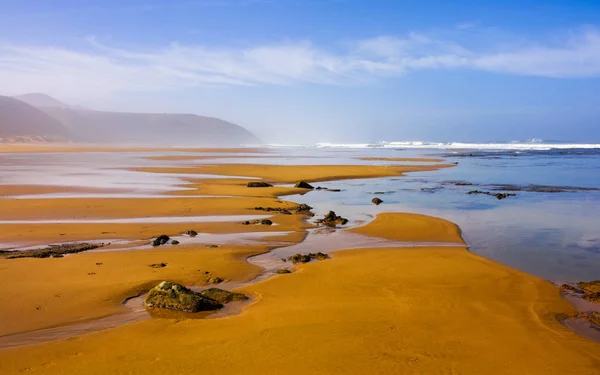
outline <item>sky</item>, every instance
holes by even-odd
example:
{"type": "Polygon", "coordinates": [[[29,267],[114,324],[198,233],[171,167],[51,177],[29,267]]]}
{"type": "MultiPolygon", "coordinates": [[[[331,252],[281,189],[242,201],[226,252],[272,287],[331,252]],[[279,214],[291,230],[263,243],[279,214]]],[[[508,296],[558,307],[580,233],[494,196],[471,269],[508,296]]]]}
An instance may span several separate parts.
{"type": "Polygon", "coordinates": [[[537,139],[595,143],[600,141],[600,1],[456,0],[423,1],[409,0],[115,0],[0,0],[0,96],[41,91],[70,104],[111,111],[188,113],[217,117],[246,127],[266,142],[292,144],[409,141],[413,140],[486,142],[537,139]]]}

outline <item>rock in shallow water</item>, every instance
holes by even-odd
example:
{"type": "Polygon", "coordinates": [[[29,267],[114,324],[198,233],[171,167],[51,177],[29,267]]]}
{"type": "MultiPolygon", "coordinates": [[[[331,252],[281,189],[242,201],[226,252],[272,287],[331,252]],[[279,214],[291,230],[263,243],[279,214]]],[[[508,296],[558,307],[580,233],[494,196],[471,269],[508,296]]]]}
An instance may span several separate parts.
{"type": "Polygon", "coordinates": [[[296,183],[294,187],[297,188],[310,189],[314,189],[314,187],[308,183],[304,181],[300,181],[296,183]]]}
{"type": "Polygon", "coordinates": [[[383,201],[383,200],[377,197],[376,197],[372,199],[372,203],[374,203],[375,205],[379,205],[384,202],[383,201]]]}
{"type": "Polygon", "coordinates": [[[170,239],[170,237],[164,234],[159,236],[154,240],[152,242],[152,246],[160,246],[166,244],[170,239]]]}
{"type": "Polygon", "coordinates": [[[149,292],[144,302],[145,306],[152,308],[161,308],[179,311],[190,312],[209,311],[216,310],[224,306],[217,301],[206,297],[187,288],[179,284],[167,281],[163,281],[149,292]]]}

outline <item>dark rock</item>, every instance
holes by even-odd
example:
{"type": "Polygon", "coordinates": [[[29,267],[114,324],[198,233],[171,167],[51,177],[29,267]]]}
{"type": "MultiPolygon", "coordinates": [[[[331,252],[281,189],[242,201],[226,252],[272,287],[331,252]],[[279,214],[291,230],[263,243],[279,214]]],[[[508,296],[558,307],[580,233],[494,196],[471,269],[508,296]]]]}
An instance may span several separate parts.
{"type": "Polygon", "coordinates": [[[585,282],[581,282],[577,283],[577,286],[589,293],[595,293],[600,292],[600,280],[594,280],[596,281],[585,282]]]}
{"type": "Polygon", "coordinates": [[[311,211],[313,208],[305,204],[300,204],[295,207],[290,209],[278,207],[255,207],[254,209],[258,211],[277,212],[284,214],[289,215],[293,213],[297,214],[301,214],[313,216],[314,215],[311,211]]]}
{"type": "Polygon", "coordinates": [[[327,189],[327,191],[332,192],[341,192],[341,189],[327,189]]]}
{"type": "Polygon", "coordinates": [[[287,215],[292,215],[292,212],[288,210],[283,210],[279,212],[282,214],[287,215]]]}
{"type": "Polygon", "coordinates": [[[151,264],[150,267],[155,268],[163,268],[167,266],[167,264],[165,263],[159,263],[155,264],[151,264]]]}
{"type": "Polygon", "coordinates": [[[292,272],[288,269],[277,269],[276,272],[278,274],[288,274],[292,272]]]}
{"type": "Polygon", "coordinates": [[[0,257],[5,257],[6,259],[29,258],[27,257],[36,258],[61,258],[65,255],[91,250],[105,246],[104,243],[70,243],[66,244],[50,245],[46,247],[38,249],[19,251],[6,251],[0,252],[0,257]]]}
{"type": "Polygon", "coordinates": [[[210,284],[219,284],[223,282],[224,280],[222,278],[218,277],[212,277],[212,276],[207,278],[207,283],[210,284]]]}
{"type": "Polygon", "coordinates": [[[270,184],[263,181],[259,181],[257,182],[248,182],[247,187],[254,188],[258,188],[270,187],[274,186],[270,184]]]}
{"type": "Polygon", "coordinates": [[[289,259],[293,264],[300,263],[306,263],[311,261],[311,257],[307,254],[298,254],[300,253],[290,256],[289,259]]]}
{"type": "Polygon", "coordinates": [[[566,292],[571,292],[579,294],[582,294],[587,293],[582,289],[578,288],[568,284],[562,284],[561,287],[562,290],[566,292]]]}
{"type": "Polygon", "coordinates": [[[289,257],[289,259],[292,263],[296,264],[297,263],[305,263],[309,262],[314,259],[318,260],[322,260],[329,259],[329,255],[321,252],[316,253],[302,254],[298,253],[293,255],[289,257]]]}
{"type": "Polygon", "coordinates": [[[347,224],[348,220],[339,216],[336,215],[334,211],[329,211],[329,213],[325,215],[324,219],[321,219],[316,222],[319,224],[321,224],[332,227],[336,227],[337,224],[343,225],[347,224]]]}
{"type": "Polygon", "coordinates": [[[194,230],[189,230],[185,232],[182,234],[187,235],[191,237],[194,237],[198,235],[198,233],[194,230]]]}
{"type": "Polygon", "coordinates": [[[372,193],[376,195],[382,195],[386,193],[384,192],[379,191],[377,192],[372,193]]]}
{"type": "Polygon", "coordinates": [[[459,181],[455,182],[455,185],[458,186],[469,186],[473,185],[472,183],[463,181],[459,181]]]}
{"type": "Polygon", "coordinates": [[[273,224],[274,223],[270,220],[268,219],[264,219],[260,221],[260,224],[263,225],[269,225],[269,226],[273,224]]]}
{"type": "Polygon", "coordinates": [[[375,205],[379,205],[384,202],[383,201],[383,200],[377,197],[376,197],[372,199],[372,203],[374,203],[375,205]]]}
{"type": "Polygon", "coordinates": [[[218,302],[224,304],[234,301],[242,301],[250,299],[246,295],[239,293],[232,292],[225,290],[217,288],[210,288],[199,292],[203,297],[209,298],[218,302]]]}
{"type": "Polygon", "coordinates": [[[207,248],[216,248],[220,247],[218,245],[210,244],[208,245],[204,246],[207,248]]]}
{"type": "Polygon", "coordinates": [[[152,242],[152,246],[160,246],[166,244],[170,239],[170,237],[164,234],[162,235],[161,235],[154,240],[152,242]]]}
{"type": "Polygon", "coordinates": [[[145,306],[152,308],[161,308],[187,312],[209,311],[218,309],[224,306],[220,303],[193,291],[179,284],[167,281],[163,281],[157,286],[150,290],[144,302],[145,306]]]}
{"type": "Polygon", "coordinates": [[[470,195],[475,194],[480,194],[492,196],[496,197],[499,200],[501,200],[511,196],[516,196],[516,194],[512,193],[492,193],[484,191],[476,190],[472,190],[466,193],[470,195]]]}
{"type": "MultiPolygon", "coordinates": [[[[318,260],[322,260],[329,259],[330,257],[328,254],[320,252],[319,252],[315,254],[314,255],[314,259],[318,260]]],[[[313,254],[310,254],[311,258],[313,254]]]]}
{"type": "Polygon", "coordinates": [[[178,245],[180,242],[177,240],[172,240],[171,243],[173,245],[178,245]]]}
{"type": "Polygon", "coordinates": [[[300,181],[296,183],[294,187],[297,188],[310,189],[314,189],[314,187],[308,183],[304,181],[300,181]]]}
{"type": "Polygon", "coordinates": [[[250,222],[249,221],[245,221],[240,224],[244,225],[250,225],[250,222]]]}

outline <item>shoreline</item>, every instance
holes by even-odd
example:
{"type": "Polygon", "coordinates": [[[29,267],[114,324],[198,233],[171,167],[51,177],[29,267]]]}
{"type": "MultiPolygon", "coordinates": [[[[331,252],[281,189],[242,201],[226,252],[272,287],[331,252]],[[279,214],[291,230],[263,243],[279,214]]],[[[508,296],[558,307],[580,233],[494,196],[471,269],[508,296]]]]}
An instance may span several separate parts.
{"type": "MultiPolygon", "coordinates": [[[[422,215],[386,213],[371,222],[348,232],[391,241],[462,242],[461,246],[436,247],[434,242],[418,248],[365,248],[333,251],[333,259],[296,266],[297,271],[241,287],[237,290],[260,298],[240,313],[223,319],[176,320],[154,319],[82,336],[74,340],[61,340],[43,344],[0,350],[0,371],[10,373],[26,368],[45,373],[70,373],[84,365],[92,374],[131,370],[164,374],[193,371],[199,359],[193,351],[178,356],[182,347],[203,347],[203,366],[208,371],[231,373],[248,373],[270,364],[279,371],[305,373],[318,368],[329,372],[364,373],[369,365],[370,371],[397,372],[415,371],[430,372],[445,368],[454,368],[466,374],[485,365],[478,357],[508,366],[504,368],[516,372],[552,364],[554,373],[575,369],[581,374],[591,373],[600,362],[600,346],[580,337],[555,320],[556,314],[573,312],[573,307],[546,281],[481,257],[468,251],[457,226],[445,220],[422,215]],[[526,356],[514,351],[515,338],[526,341],[531,348],[526,356]],[[311,362],[285,361],[300,348],[311,362]],[[123,363],[115,359],[118,354],[137,358],[136,363],[123,363]],[[166,342],[163,346],[150,339],[158,331],[166,342]],[[327,358],[345,359],[338,368],[333,368],[327,358]],[[460,347],[453,340],[456,329],[462,332],[460,347]],[[490,335],[495,338],[495,346],[479,340],[490,335]],[[97,351],[102,346],[114,348],[100,356],[97,351]],[[264,357],[256,358],[254,349],[258,344],[264,357]],[[387,350],[395,359],[380,356],[381,350],[387,350]],[[136,340],[137,346],[126,346],[128,339],[136,340]],[[352,337],[361,337],[364,343],[358,344],[352,337]],[[160,353],[162,360],[157,363],[154,353],[160,353]],[[507,361],[517,356],[521,363],[507,361]],[[176,357],[178,364],[174,371],[172,365],[176,357]],[[75,358],[68,353],[79,353],[75,358]]],[[[95,308],[85,310],[88,315],[114,303],[114,286],[104,289],[128,274],[130,291],[151,287],[160,280],[171,279],[189,285],[199,285],[198,268],[237,282],[249,281],[263,273],[247,259],[280,248],[276,246],[223,245],[214,250],[185,244],[181,247],[117,252],[86,252],[60,259],[29,259],[10,264],[0,260],[0,278],[6,281],[28,273],[41,279],[54,272],[55,287],[70,291],[66,299],[86,296],[79,302],[95,308]],[[150,269],[147,264],[165,261],[169,266],[158,271],[150,269]],[[83,272],[77,276],[71,272],[79,268],[83,272]],[[87,276],[88,268],[97,275],[87,276]]],[[[342,173],[335,173],[336,166],[321,166],[311,173],[300,175],[298,166],[248,166],[223,164],[216,168],[225,173],[223,181],[215,180],[188,181],[189,186],[207,184],[233,196],[249,189],[242,185],[248,180],[230,181],[227,175],[273,178],[280,172],[279,183],[289,183],[298,177],[311,181],[332,181],[338,178],[373,178],[376,173],[405,173],[404,166],[368,169],[352,166],[342,173]]],[[[240,202],[227,198],[211,198],[209,206],[195,207],[202,201],[193,198],[148,207],[152,202],[131,202],[125,212],[140,211],[149,216],[170,216],[182,211],[210,215],[226,212],[257,213],[247,209],[257,206],[294,206],[291,202],[282,201],[276,193],[292,193],[288,187],[251,190],[255,197],[246,197],[240,202]]],[[[68,203],[63,199],[48,199],[49,203],[34,199],[23,205],[18,217],[32,218],[60,202],[63,217],[88,217],[99,212],[111,217],[123,216],[123,201],[112,202],[108,199],[87,199],[68,203]]],[[[225,233],[245,229],[233,223],[184,223],[147,226],[122,224],[105,228],[140,238],[193,226],[225,233]]],[[[279,225],[267,229],[280,231],[285,227],[296,233],[283,237],[295,245],[303,243],[311,224],[303,221],[301,216],[273,214],[272,219],[279,225]]],[[[29,295],[45,285],[23,279],[11,301],[26,291],[29,300],[46,301],[45,292],[29,295]]],[[[48,240],[61,226],[39,225],[35,230],[39,241],[48,240]]],[[[82,239],[98,231],[99,224],[81,224],[74,229],[82,239]]],[[[0,218],[13,217],[16,206],[9,204],[0,218]]],[[[50,304],[48,308],[61,312],[65,305],[50,304]]],[[[14,316],[28,317],[36,315],[22,312],[14,316]]],[[[195,167],[193,173],[203,173],[203,167],[195,167]]],[[[165,169],[157,169],[153,172],[165,173],[165,169]]],[[[265,230],[259,226],[249,231],[265,230]]]]}

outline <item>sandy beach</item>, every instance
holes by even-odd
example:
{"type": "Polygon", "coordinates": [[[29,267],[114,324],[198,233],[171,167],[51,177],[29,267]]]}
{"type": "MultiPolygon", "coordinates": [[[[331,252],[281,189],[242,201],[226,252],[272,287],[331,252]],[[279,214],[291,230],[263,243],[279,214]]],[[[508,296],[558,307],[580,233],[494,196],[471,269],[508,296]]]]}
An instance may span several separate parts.
{"type": "Polygon", "coordinates": [[[125,299],[145,293],[163,279],[198,288],[207,284],[207,271],[253,299],[240,313],[217,319],[184,319],[154,318],[65,339],[0,349],[0,373],[87,374],[128,373],[153,374],[211,373],[234,374],[288,373],[293,374],[479,374],[483,371],[493,374],[597,374],[600,368],[600,345],[566,328],[560,320],[577,312],[552,283],[469,252],[458,227],[445,219],[405,212],[381,212],[370,223],[335,229],[382,241],[415,244],[333,251],[330,259],[295,265],[282,262],[293,273],[269,276],[251,283],[265,271],[247,258],[302,242],[316,226],[314,217],[260,210],[256,207],[292,210],[299,205],[285,198],[308,192],[292,186],[301,179],[315,185],[319,182],[386,177],[406,178],[407,174],[451,168],[455,165],[438,158],[361,158],[363,162],[386,162],[382,164],[332,165],[291,165],[267,164],[227,163],[238,154],[256,153],[255,157],[273,157],[267,149],[118,149],[8,145],[1,147],[0,152],[36,154],[56,152],[91,153],[116,152],[157,164],[122,168],[128,172],[181,177],[172,189],[152,197],[123,198],[121,190],[71,186],[18,184],[0,185],[0,242],[6,249],[74,241],[105,241],[109,246],[59,258],[0,259],[0,281],[7,286],[0,291],[0,341],[9,342],[12,335],[55,327],[63,327],[126,312],[125,299]],[[184,237],[178,245],[148,246],[150,240],[162,234],[177,236],[190,228],[202,234],[193,240],[184,237]],[[246,217],[267,217],[273,225],[241,225],[246,217]],[[64,197],[13,198],[18,195],[66,193],[64,197]],[[276,186],[264,188],[248,188],[248,182],[263,180],[276,186]],[[110,197],[68,198],[74,194],[114,194],[110,197]],[[221,164],[201,164],[218,157],[203,155],[224,153],[221,164]],[[172,151],[197,153],[202,155],[171,155],[172,151]],[[164,268],[150,267],[164,262],[164,268]]]}

